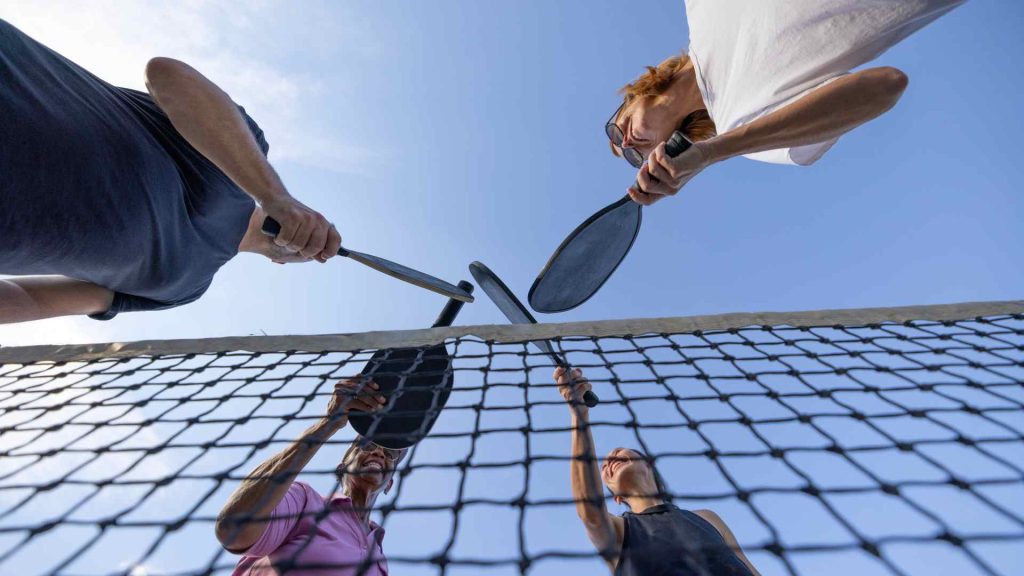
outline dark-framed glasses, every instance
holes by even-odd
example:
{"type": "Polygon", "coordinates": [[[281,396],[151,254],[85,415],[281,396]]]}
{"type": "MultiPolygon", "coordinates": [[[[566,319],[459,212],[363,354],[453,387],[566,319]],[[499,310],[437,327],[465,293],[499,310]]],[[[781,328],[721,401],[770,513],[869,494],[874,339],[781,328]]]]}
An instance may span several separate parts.
{"type": "Polygon", "coordinates": [[[606,123],[605,130],[607,136],[612,144],[620,149],[623,156],[629,164],[636,168],[642,167],[645,161],[643,154],[635,148],[623,146],[624,134],[615,121],[625,104],[625,102],[619,106],[606,123]]]}

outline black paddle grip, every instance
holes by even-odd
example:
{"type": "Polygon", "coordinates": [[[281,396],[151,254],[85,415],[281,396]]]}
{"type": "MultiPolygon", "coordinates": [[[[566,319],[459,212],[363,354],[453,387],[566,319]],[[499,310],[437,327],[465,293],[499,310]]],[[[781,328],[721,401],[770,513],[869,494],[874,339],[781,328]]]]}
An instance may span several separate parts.
{"type": "Polygon", "coordinates": [[[281,232],[281,227],[279,223],[273,218],[269,216],[265,218],[261,227],[261,231],[266,235],[273,237],[275,237],[281,232]]]}
{"type": "Polygon", "coordinates": [[[585,404],[588,408],[592,408],[598,404],[599,400],[596,394],[589,390],[585,394],[583,399],[585,404]]]}
{"type": "MultiPolygon", "coordinates": [[[[692,143],[679,131],[675,131],[666,142],[666,153],[670,158],[674,158],[681,154],[691,147],[692,143]]],[[[635,181],[633,187],[638,190],[642,190],[638,181],[635,181]]],[[[652,180],[657,180],[651,175],[652,180]]]]}
{"type": "MultiPolygon", "coordinates": [[[[452,298],[447,303],[435,321],[432,327],[444,327],[451,326],[465,303],[462,301],[452,298]]],[[[475,287],[472,283],[463,280],[458,283],[458,287],[468,294],[472,294],[475,287]]]]}

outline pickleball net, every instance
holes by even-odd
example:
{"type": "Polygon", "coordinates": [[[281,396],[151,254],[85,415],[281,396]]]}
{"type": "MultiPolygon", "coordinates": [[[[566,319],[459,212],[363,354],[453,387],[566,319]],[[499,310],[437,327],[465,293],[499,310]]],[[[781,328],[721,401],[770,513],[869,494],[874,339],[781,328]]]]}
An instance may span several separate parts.
{"type": "MultiPolygon", "coordinates": [[[[590,379],[603,402],[590,412],[599,457],[615,446],[635,447],[653,458],[675,503],[684,509],[712,509],[726,521],[761,574],[1017,574],[1024,542],[1024,301],[896,308],[510,326],[485,326],[311,337],[257,337],[103,345],[0,348],[0,574],[229,574],[238,558],[220,549],[213,528],[218,512],[241,479],[323,415],[335,381],[359,371],[375,350],[446,342],[453,356],[454,391],[430,434],[404,457],[392,492],[378,500],[374,517],[387,531],[383,545],[392,574],[606,574],[577,517],[569,488],[569,414],[551,379],[551,360],[524,341],[547,338],[590,379]]],[[[354,433],[346,428],[324,446],[299,477],[325,495],[338,487],[333,472],[354,433]]]]}

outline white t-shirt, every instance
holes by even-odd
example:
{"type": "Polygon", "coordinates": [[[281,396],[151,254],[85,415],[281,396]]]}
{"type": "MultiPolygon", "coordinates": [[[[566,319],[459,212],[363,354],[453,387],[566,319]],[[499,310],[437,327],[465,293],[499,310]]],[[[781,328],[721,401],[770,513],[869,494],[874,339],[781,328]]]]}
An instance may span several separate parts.
{"type": "MultiPolygon", "coordinates": [[[[728,132],[795,101],[815,89],[872,60],[908,36],[964,2],[966,0],[685,0],[690,36],[689,55],[693,62],[700,91],[720,134],[728,132]]],[[[816,144],[761,152],[747,155],[751,159],[774,163],[808,165],[819,159],[837,140],[833,139],[816,144]]]]}

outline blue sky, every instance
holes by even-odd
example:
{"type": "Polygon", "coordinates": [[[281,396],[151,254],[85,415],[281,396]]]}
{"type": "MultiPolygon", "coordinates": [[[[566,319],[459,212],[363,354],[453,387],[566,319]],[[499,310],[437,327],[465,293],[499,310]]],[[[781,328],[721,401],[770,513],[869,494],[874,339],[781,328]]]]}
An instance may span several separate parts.
{"type": "MultiPolygon", "coordinates": [[[[685,48],[687,31],[682,1],[652,1],[639,5],[605,0],[497,3],[447,0],[431,2],[259,2],[244,11],[229,3],[150,3],[4,2],[0,16],[115,84],[141,89],[143,65],[151,55],[181,57],[220,84],[264,127],[271,147],[270,157],[293,194],[334,220],[347,246],[402,262],[450,280],[469,279],[468,262],[483,260],[522,296],[560,240],[591,212],[623,195],[635,171],[608,152],[602,125],[619,102],[615,91],[649,65],[685,48]]],[[[630,256],[593,300],[569,313],[539,318],[548,321],[697,315],[724,312],[886,306],[1020,298],[1024,275],[1020,252],[1024,239],[1020,133],[1024,5],[1005,2],[970,2],[883,55],[877,63],[899,67],[910,76],[910,87],[894,111],[853,132],[812,168],[779,167],[738,159],[710,167],[677,196],[645,210],[644,227],[630,256]]],[[[340,258],[323,265],[279,266],[245,254],[226,266],[202,301],[170,311],[122,316],[110,322],[63,319],[0,328],[0,345],[109,341],[258,334],[311,334],[427,327],[444,303],[443,299],[340,258]]],[[[459,316],[459,324],[500,323],[500,313],[482,296],[459,316]]],[[[567,533],[576,530],[571,514],[560,519],[567,533]]]]}

